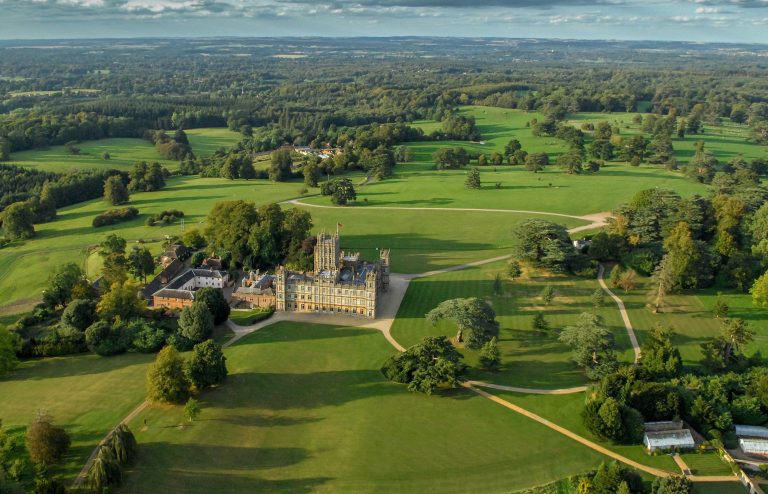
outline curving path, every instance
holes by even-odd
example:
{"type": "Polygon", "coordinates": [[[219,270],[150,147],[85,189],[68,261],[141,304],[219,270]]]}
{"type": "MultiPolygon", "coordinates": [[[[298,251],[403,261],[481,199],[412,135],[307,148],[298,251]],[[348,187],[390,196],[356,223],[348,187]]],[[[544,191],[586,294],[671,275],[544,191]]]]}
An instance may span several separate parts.
{"type": "MultiPolygon", "coordinates": [[[[610,212],[604,212],[581,216],[558,213],[538,211],[506,209],[478,208],[424,207],[371,206],[365,206],[364,209],[369,210],[441,211],[456,211],[507,213],[527,214],[552,216],[565,218],[576,219],[589,222],[589,224],[569,229],[570,234],[571,233],[603,227],[607,224],[607,220],[610,216],[610,212]]],[[[350,209],[346,206],[323,205],[307,203],[299,199],[294,199],[283,202],[285,203],[303,207],[330,209],[350,209]]]]}
{"type": "Polygon", "coordinates": [[[639,363],[641,356],[641,350],[623,301],[609,289],[604,280],[604,265],[600,263],[598,270],[598,282],[603,290],[614,300],[618,307],[635,355],[634,364],[639,363]]]}

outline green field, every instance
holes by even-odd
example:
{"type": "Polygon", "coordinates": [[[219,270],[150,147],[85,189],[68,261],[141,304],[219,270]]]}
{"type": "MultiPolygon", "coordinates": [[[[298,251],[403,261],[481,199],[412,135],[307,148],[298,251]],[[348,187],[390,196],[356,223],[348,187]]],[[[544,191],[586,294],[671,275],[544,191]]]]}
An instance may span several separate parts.
{"type": "Polygon", "coordinates": [[[746,488],[739,482],[717,482],[713,483],[707,482],[701,482],[694,484],[693,494],[746,494],[747,492],[746,488]]]}
{"type": "Polygon", "coordinates": [[[731,467],[720,458],[718,454],[711,452],[709,453],[692,453],[682,454],[681,456],[684,461],[689,467],[694,475],[705,476],[721,476],[732,475],[731,467]]]}
{"type": "MultiPolygon", "coordinates": [[[[85,141],[75,145],[81,150],[79,155],[73,155],[67,152],[63,146],[53,146],[49,148],[24,151],[13,153],[8,163],[47,171],[62,172],[90,169],[109,169],[130,170],[136,161],[159,162],[171,171],[179,166],[177,162],[163,158],[149,141],[137,138],[107,138],[98,140],[85,141]],[[105,152],[110,154],[110,160],[105,160],[101,157],[105,152]]],[[[186,131],[193,152],[200,158],[206,158],[220,148],[227,149],[242,139],[242,135],[225,128],[199,128],[186,131]]]]}
{"type": "Polygon", "coordinates": [[[163,491],[208,492],[260,491],[279,492],[504,492],[545,483],[594,468],[603,457],[552,431],[465,390],[432,397],[410,393],[402,386],[386,382],[377,369],[394,350],[377,331],[338,327],[280,323],[253,334],[226,350],[230,377],[223,387],[201,396],[202,413],[198,421],[181,428],[181,407],[153,406],[130,423],[140,445],[141,461],[135,470],[127,474],[125,492],[163,491]]]}
{"type": "Polygon", "coordinates": [[[73,155],[67,152],[63,146],[52,146],[47,149],[38,149],[13,153],[9,162],[11,164],[48,171],[65,173],[78,170],[95,169],[109,169],[130,170],[135,162],[140,161],[159,162],[168,168],[173,169],[177,168],[177,163],[163,159],[152,144],[146,140],[135,138],[108,138],[99,140],[87,141],[77,144],[81,151],[79,155],[73,155]],[[106,152],[110,154],[110,160],[104,160],[102,156],[106,152]]]}
{"type": "MultiPolygon", "coordinates": [[[[418,343],[425,335],[455,336],[455,324],[445,320],[432,328],[424,315],[444,300],[461,297],[479,297],[491,302],[501,326],[499,341],[502,358],[502,368],[497,374],[474,370],[471,377],[498,384],[549,389],[582,385],[587,382],[582,372],[572,361],[568,347],[556,340],[559,329],[574,323],[580,313],[594,310],[589,298],[598,285],[596,280],[561,276],[543,276],[535,273],[530,278],[504,282],[504,295],[493,296],[493,281],[496,274],[502,273],[507,263],[498,263],[412,280],[391,331],[394,338],[406,347],[418,343]],[[541,311],[552,328],[544,333],[532,329],[533,315],[541,311]],[[539,296],[543,288],[549,284],[555,288],[557,296],[550,306],[544,306],[539,296]]],[[[619,359],[631,363],[633,356],[627,335],[615,305],[608,303],[598,312],[615,334],[619,359]]],[[[463,349],[469,364],[476,364],[480,352],[463,349]]]]}
{"type": "Polygon", "coordinates": [[[228,149],[241,140],[244,136],[238,132],[232,131],[226,128],[199,128],[193,129],[185,130],[191,147],[193,151],[198,158],[207,158],[220,148],[228,149]]]}
{"type": "MultiPolygon", "coordinates": [[[[186,227],[190,228],[202,221],[215,203],[219,201],[237,199],[252,199],[260,204],[284,200],[298,195],[298,183],[275,183],[264,181],[230,181],[222,179],[204,179],[188,177],[170,179],[166,189],[156,192],[132,194],[130,205],[140,209],[140,215],[132,221],[96,229],[91,226],[93,218],[111,207],[105,201],[95,200],[60,209],[56,221],[35,226],[38,235],[33,239],[15,243],[3,249],[0,261],[0,313],[22,312],[38,301],[41,291],[51,270],[57,266],[72,261],[85,263],[90,250],[111,233],[118,233],[132,243],[140,239],[149,240],[162,240],[165,235],[181,234],[180,224],[151,227],[145,225],[146,217],[167,209],[178,209],[185,212],[186,227]],[[26,283],[18,283],[23,278],[26,283]]],[[[95,278],[97,273],[89,272],[90,277],[95,278]]]]}
{"type": "MultiPolygon", "coordinates": [[[[674,329],[673,342],[679,349],[685,366],[696,366],[702,357],[700,345],[709,338],[721,334],[721,322],[711,314],[717,295],[716,289],[701,290],[694,293],[688,293],[669,295],[667,299],[668,307],[661,313],[655,314],[646,307],[647,302],[648,278],[638,277],[638,288],[628,293],[618,293],[624,302],[641,345],[655,324],[660,324],[674,329]]],[[[768,343],[768,311],[755,307],[749,294],[726,291],[723,296],[730,308],[729,316],[743,318],[748,322],[750,328],[756,332],[755,340],[748,345],[745,350],[748,355],[760,350],[764,353],[768,343]]]]}
{"type": "Polygon", "coordinates": [[[57,425],[63,426],[72,437],[72,448],[58,472],[67,477],[73,477],[80,469],[95,446],[108,431],[143,400],[145,393],[145,376],[147,365],[154,357],[150,355],[138,354],[127,354],[106,358],[90,354],[84,355],[26,361],[10,375],[0,379],[0,416],[4,428],[26,427],[38,410],[44,410],[52,415],[57,425]]]}

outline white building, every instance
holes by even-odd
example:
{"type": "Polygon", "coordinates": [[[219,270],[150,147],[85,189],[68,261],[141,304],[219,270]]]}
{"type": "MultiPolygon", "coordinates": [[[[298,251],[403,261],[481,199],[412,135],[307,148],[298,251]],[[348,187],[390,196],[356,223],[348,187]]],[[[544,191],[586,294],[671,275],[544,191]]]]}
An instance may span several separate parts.
{"type": "Polygon", "coordinates": [[[649,452],[675,450],[695,449],[695,443],[693,437],[688,429],[680,429],[676,430],[650,431],[646,432],[643,441],[645,446],[649,452]]]}
{"type": "Polygon", "coordinates": [[[764,439],[756,439],[740,438],[739,443],[741,450],[746,454],[751,456],[755,456],[768,458],[768,440],[764,439]]]}

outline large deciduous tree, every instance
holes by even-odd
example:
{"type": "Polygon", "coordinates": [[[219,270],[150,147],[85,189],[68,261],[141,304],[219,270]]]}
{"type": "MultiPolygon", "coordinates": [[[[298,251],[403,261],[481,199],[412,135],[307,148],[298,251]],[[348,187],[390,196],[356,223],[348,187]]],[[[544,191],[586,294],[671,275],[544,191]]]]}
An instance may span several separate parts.
{"type": "Polygon", "coordinates": [[[104,189],[103,194],[105,201],[114,206],[124,204],[129,201],[129,193],[123,182],[121,177],[118,175],[114,175],[107,178],[104,183],[104,189]]]}
{"type": "Polygon", "coordinates": [[[456,338],[458,342],[465,342],[467,348],[477,349],[497,335],[499,330],[499,324],[496,320],[496,315],[489,303],[484,300],[474,297],[447,300],[441,303],[426,315],[428,321],[434,325],[441,320],[446,319],[454,321],[458,329],[456,338]]]}
{"type": "Polygon", "coordinates": [[[148,399],[152,401],[175,403],[183,403],[190,395],[190,385],[185,368],[184,360],[176,349],[172,346],[167,346],[158,353],[155,361],[149,368],[147,375],[148,399]]]}
{"type": "Polygon", "coordinates": [[[58,462],[68,451],[71,443],[70,437],[63,428],[58,427],[53,424],[53,420],[51,416],[43,411],[38,411],[26,431],[25,443],[31,459],[37,464],[48,465],[52,465],[58,462]]]}
{"type": "Polygon", "coordinates": [[[221,383],[226,379],[228,372],[226,366],[226,358],[223,354],[222,347],[212,340],[207,340],[194,346],[192,355],[189,362],[188,370],[190,379],[197,389],[201,389],[221,383]]]}
{"type": "Polygon", "coordinates": [[[397,383],[407,384],[410,391],[424,393],[430,395],[436,389],[442,387],[456,387],[465,367],[461,362],[462,356],[445,336],[425,337],[422,342],[409,348],[405,351],[389,358],[385,363],[381,372],[389,379],[397,383]]]}
{"type": "Polygon", "coordinates": [[[19,361],[15,353],[20,349],[20,342],[16,334],[11,332],[0,326],[0,376],[6,374],[15,368],[19,361]]]}
{"type": "Polygon", "coordinates": [[[5,235],[9,240],[24,239],[35,237],[34,220],[34,216],[30,202],[17,202],[10,205],[0,214],[0,218],[5,235]]]}

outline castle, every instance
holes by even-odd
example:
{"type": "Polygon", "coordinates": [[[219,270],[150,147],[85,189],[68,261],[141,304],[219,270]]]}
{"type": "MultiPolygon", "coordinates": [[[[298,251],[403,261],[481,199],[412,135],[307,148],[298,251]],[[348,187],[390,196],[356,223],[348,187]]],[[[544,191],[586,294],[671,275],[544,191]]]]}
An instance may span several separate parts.
{"type": "Polygon", "coordinates": [[[376,317],[378,304],[382,293],[386,291],[389,284],[390,262],[390,250],[381,250],[377,262],[367,262],[360,259],[360,253],[346,253],[340,250],[338,233],[332,234],[320,233],[317,237],[317,242],[314,252],[314,271],[310,273],[295,272],[281,266],[277,269],[274,280],[275,310],[286,311],[347,314],[361,316],[372,319],[376,317]]]}

